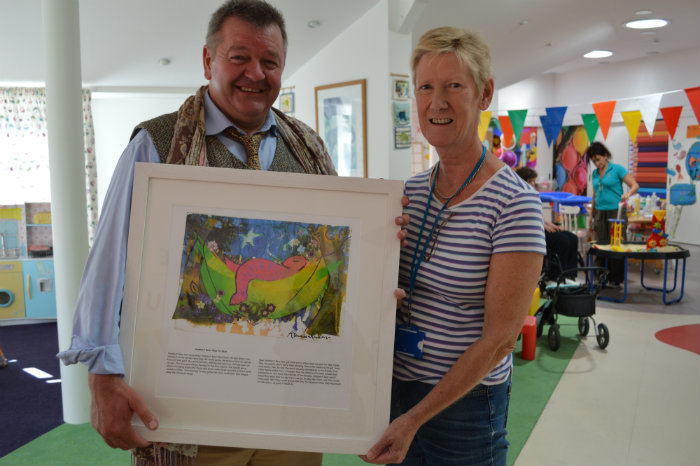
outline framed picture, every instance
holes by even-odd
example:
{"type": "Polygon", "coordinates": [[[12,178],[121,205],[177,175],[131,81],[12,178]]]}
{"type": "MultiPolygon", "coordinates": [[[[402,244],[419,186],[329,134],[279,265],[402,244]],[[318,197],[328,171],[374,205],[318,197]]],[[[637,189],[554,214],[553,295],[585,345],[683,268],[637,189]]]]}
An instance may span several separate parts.
{"type": "Polygon", "coordinates": [[[394,145],[395,149],[403,149],[411,147],[411,126],[398,126],[394,128],[394,145]]]}
{"type": "Polygon", "coordinates": [[[280,93],[279,98],[279,108],[283,113],[288,114],[294,114],[294,91],[289,91],[280,93]]]}
{"type": "Polygon", "coordinates": [[[132,423],[139,434],[152,441],[355,454],[365,454],[388,426],[395,318],[395,290],[398,278],[399,244],[394,218],[401,213],[402,182],[273,172],[136,163],[120,335],[128,383],[143,397],[161,425],[152,433],[135,416],[132,423]]]}
{"type": "Polygon", "coordinates": [[[402,77],[393,76],[391,82],[391,87],[392,99],[402,101],[408,100],[410,95],[409,86],[409,81],[408,76],[402,77]]]}
{"type": "Polygon", "coordinates": [[[326,145],[339,175],[354,177],[367,177],[367,143],[366,136],[367,132],[366,111],[366,79],[358,80],[315,87],[316,117],[316,129],[326,145]]]}
{"type": "Polygon", "coordinates": [[[394,126],[410,125],[411,119],[411,107],[410,102],[393,102],[393,122],[394,126]]]}

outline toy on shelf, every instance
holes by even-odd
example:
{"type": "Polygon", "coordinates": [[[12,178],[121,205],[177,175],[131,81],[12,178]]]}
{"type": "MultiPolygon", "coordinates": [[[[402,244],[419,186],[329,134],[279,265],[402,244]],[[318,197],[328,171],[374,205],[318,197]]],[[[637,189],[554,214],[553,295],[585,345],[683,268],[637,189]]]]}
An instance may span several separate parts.
{"type": "Polygon", "coordinates": [[[624,249],[621,245],[622,231],[622,227],[625,222],[625,219],[608,219],[611,225],[610,238],[610,245],[612,250],[617,251],[624,251],[624,249]]]}
{"type": "Polygon", "coordinates": [[[652,227],[652,231],[647,240],[646,245],[648,251],[656,251],[656,247],[665,247],[668,243],[668,235],[665,231],[665,218],[666,210],[653,210],[652,227]]]}

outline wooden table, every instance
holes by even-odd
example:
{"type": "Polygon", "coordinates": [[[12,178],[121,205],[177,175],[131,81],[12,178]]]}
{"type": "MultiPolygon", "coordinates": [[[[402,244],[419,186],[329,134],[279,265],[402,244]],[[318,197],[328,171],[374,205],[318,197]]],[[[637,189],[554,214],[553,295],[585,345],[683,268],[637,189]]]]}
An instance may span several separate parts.
{"type": "Polygon", "coordinates": [[[621,251],[612,250],[610,244],[599,245],[593,241],[587,253],[587,265],[591,265],[595,256],[608,259],[615,258],[624,259],[624,293],[621,299],[599,295],[599,299],[618,302],[624,302],[627,296],[627,285],[628,259],[641,259],[641,283],[642,287],[649,290],[662,292],[662,297],[664,304],[670,304],[678,302],[683,298],[684,290],[686,259],[691,255],[688,250],[680,246],[670,244],[653,252],[646,250],[646,243],[624,243],[620,246],[625,250],[621,251]],[[644,260],[658,260],[663,261],[663,268],[664,272],[662,288],[656,288],[645,285],[644,280],[644,260]],[[675,299],[667,301],[667,295],[677,289],[678,259],[682,259],[682,275],[680,283],[680,295],[675,299]],[[668,289],[668,260],[675,260],[673,288],[668,289]]]}

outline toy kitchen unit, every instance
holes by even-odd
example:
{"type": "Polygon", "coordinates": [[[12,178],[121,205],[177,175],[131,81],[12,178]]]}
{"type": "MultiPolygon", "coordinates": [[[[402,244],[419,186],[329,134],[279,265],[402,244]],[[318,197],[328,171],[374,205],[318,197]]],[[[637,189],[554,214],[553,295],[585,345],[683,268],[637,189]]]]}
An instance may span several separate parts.
{"type": "Polygon", "coordinates": [[[56,319],[56,305],[50,203],[26,203],[14,205],[0,205],[0,325],[27,323],[56,319]]]}

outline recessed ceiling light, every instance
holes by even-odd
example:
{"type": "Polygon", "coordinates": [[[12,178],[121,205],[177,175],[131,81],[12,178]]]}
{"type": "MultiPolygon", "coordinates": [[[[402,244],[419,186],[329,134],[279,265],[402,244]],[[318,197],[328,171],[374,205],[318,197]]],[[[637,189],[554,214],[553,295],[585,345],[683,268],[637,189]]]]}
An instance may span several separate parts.
{"type": "Polygon", "coordinates": [[[307,23],[307,27],[310,28],[315,28],[319,27],[321,23],[317,20],[311,20],[307,23]]]}
{"type": "Polygon", "coordinates": [[[158,60],[158,64],[162,66],[166,66],[170,64],[171,62],[171,60],[167,58],[162,58],[158,60]]]}
{"type": "Polygon", "coordinates": [[[637,15],[649,15],[653,13],[651,10],[643,9],[644,10],[639,10],[634,13],[637,15]]]}
{"type": "Polygon", "coordinates": [[[668,21],[663,19],[656,18],[652,19],[635,20],[624,23],[626,27],[632,29],[651,29],[663,27],[667,25],[668,21]]]}
{"type": "Polygon", "coordinates": [[[594,59],[603,58],[609,57],[613,55],[613,51],[599,50],[594,50],[584,55],[585,58],[590,58],[594,59]]]}
{"type": "Polygon", "coordinates": [[[526,25],[530,22],[526,19],[523,19],[519,24],[522,26],[526,25]]]}

